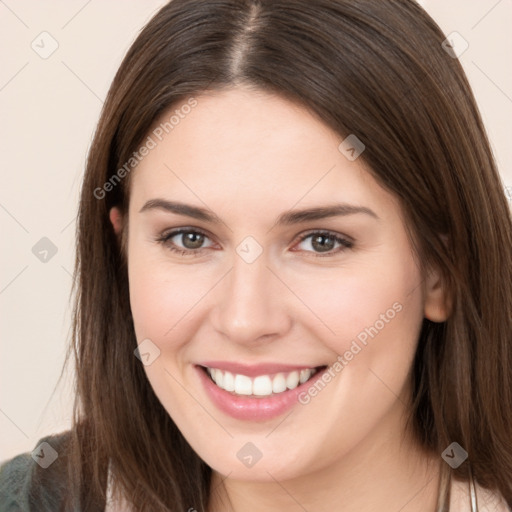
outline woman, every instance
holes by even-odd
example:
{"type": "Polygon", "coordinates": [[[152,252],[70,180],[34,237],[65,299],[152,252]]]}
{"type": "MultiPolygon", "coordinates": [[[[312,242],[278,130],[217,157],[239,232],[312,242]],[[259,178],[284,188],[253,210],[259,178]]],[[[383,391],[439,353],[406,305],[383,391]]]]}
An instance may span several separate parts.
{"type": "Polygon", "coordinates": [[[32,455],[12,460],[3,470],[3,486],[22,510],[248,511],[297,510],[506,511],[512,504],[512,247],[510,214],[477,107],[459,62],[442,45],[445,35],[413,0],[331,0],[173,0],[152,19],[129,50],[112,84],[89,156],[79,209],[74,337],[77,379],[76,421],[70,433],[44,439],[32,455]],[[51,465],[40,463],[55,450],[51,465]]]}

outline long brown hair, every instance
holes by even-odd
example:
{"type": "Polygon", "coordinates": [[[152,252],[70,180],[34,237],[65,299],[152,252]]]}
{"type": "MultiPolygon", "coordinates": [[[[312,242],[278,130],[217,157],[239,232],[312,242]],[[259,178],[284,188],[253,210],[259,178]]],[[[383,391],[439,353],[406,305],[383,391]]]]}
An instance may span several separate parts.
{"type": "Polygon", "coordinates": [[[499,491],[512,506],[512,231],[510,212],[476,103],[459,61],[441,47],[445,37],[438,26],[413,0],[174,0],[162,8],[141,32],[125,57],[109,91],[88,158],[79,207],[75,290],[74,353],[76,359],[77,391],[71,472],[80,490],[83,511],[103,506],[108,464],[117,486],[138,511],[188,510],[207,511],[211,469],[194,453],[154,394],[139,360],[133,354],[136,344],[129,301],[126,258],[109,221],[109,209],[116,205],[126,212],[129,199],[129,167],[125,166],[146,138],[156,119],[172,106],[202,92],[243,84],[281,95],[304,106],[342,137],[353,133],[367,146],[362,157],[380,184],[399,198],[423,265],[441,269],[453,304],[450,318],[442,324],[424,320],[412,373],[413,400],[410,425],[421,446],[438,455],[456,440],[470,456],[456,471],[443,464],[439,509],[447,511],[449,474],[467,480],[469,466],[478,484],[499,491]]]}

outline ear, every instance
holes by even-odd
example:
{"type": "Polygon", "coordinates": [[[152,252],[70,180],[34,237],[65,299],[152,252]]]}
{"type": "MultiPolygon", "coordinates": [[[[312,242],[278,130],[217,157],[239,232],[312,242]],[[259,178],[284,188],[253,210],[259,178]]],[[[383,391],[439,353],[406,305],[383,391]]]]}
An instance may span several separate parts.
{"type": "Polygon", "coordinates": [[[123,224],[123,216],[121,212],[118,207],[112,207],[109,213],[109,217],[116,235],[121,236],[123,224]]]}
{"type": "Polygon", "coordinates": [[[442,278],[441,273],[430,269],[425,279],[424,288],[425,297],[424,306],[424,314],[425,318],[437,323],[446,321],[450,315],[452,307],[451,301],[447,289],[446,284],[442,278]]]}

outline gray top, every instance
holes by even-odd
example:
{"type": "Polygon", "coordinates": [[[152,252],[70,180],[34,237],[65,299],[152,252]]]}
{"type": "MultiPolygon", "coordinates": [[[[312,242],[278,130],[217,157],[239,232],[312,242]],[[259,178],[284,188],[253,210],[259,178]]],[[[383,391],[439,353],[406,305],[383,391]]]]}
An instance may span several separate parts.
{"type": "MultiPolygon", "coordinates": [[[[69,437],[69,432],[59,435],[45,437],[38,442],[33,452],[21,454],[3,463],[0,467],[0,512],[57,512],[63,510],[64,502],[68,492],[66,458],[66,448],[69,437]]],[[[66,512],[80,512],[78,507],[71,508],[67,507],[66,512]]]]}

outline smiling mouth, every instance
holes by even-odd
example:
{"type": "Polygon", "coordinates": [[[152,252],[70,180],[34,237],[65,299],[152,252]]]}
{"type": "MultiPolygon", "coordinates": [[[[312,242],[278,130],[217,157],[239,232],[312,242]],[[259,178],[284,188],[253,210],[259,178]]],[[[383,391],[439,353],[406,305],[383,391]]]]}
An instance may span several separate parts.
{"type": "Polygon", "coordinates": [[[210,379],[217,387],[235,395],[258,398],[271,397],[294,389],[310,380],[315,375],[320,371],[324,370],[327,366],[322,366],[311,368],[273,374],[259,375],[255,377],[251,377],[241,374],[237,374],[216,368],[207,367],[201,366],[201,369],[208,375],[210,379]]]}

